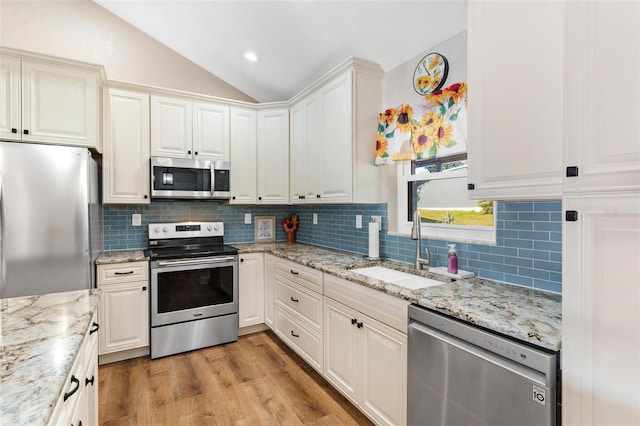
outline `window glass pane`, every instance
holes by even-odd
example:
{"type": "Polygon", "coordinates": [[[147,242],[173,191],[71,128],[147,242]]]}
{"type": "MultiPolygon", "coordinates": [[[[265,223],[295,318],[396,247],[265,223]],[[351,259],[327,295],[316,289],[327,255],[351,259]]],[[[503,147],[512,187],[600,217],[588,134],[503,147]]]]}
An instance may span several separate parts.
{"type": "Polygon", "coordinates": [[[409,183],[410,205],[410,219],[416,208],[419,210],[423,223],[437,223],[459,225],[486,226],[493,226],[493,203],[474,200],[469,200],[467,194],[467,178],[463,176],[444,179],[414,181],[409,183]]]}

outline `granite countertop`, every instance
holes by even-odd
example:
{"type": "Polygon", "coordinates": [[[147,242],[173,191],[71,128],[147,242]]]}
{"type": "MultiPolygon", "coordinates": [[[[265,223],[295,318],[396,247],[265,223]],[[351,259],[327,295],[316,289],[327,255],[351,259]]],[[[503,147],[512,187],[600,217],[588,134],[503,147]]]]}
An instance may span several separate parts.
{"type": "Polygon", "coordinates": [[[454,281],[446,277],[425,271],[417,271],[409,264],[392,260],[372,261],[365,260],[362,255],[300,243],[293,244],[281,243],[245,243],[232,245],[238,248],[239,253],[265,252],[342,278],[394,296],[453,317],[553,351],[561,350],[561,295],[535,289],[497,282],[480,278],[473,278],[454,281]],[[351,272],[350,269],[377,265],[443,281],[443,285],[413,290],[351,272]]]}
{"type": "Polygon", "coordinates": [[[149,260],[149,258],[145,256],[143,250],[139,249],[140,250],[126,250],[110,251],[102,252],[99,257],[95,260],[96,265],[103,264],[112,264],[132,262],[143,261],[149,260]]]}
{"type": "Polygon", "coordinates": [[[18,424],[43,425],[47,423],[62,391],[69,373],[98,304],[100,291],[95,289],[30,296],[0,299],[0,425],[18,424]]]}

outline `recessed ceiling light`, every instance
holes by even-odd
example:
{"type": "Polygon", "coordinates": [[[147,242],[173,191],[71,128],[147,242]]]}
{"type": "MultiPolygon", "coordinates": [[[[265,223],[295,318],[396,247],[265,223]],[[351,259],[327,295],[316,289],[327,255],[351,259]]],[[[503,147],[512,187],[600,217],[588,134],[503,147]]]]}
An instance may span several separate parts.
{"type": "Polygon", "coordinates": [[[257,59],[257,55],[254,52],[250,51],[248,52],[246,52],[244,56],[248,61],[252,62],[256,62],[258,58],[257,59]]]}

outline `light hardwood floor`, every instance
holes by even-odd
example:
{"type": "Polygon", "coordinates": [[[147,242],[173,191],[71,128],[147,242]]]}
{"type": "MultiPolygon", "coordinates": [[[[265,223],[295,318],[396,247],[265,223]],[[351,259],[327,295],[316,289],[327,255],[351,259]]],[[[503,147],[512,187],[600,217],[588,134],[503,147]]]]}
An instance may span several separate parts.
{"type": "Polygon", "coordinates": [[[369,425],[373,424],[298,356],[281,342],[270,330],[241,337],[237,342],[154,360],[145,357],[99,366],[99,412],[101,425],[323,425],[369,425]]]}

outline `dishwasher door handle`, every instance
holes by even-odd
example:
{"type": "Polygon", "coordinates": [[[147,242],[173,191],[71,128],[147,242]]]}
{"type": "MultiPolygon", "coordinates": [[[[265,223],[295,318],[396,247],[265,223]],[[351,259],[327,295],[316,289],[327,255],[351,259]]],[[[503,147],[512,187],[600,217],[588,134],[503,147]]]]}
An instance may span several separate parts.
{"type": "Polygon", "coordinates": [[[426,334],[434,338],[456,347],[495,365],[527,379],[544,387],[549,386],[546,382],[544,374],[511,360],[505,358],[457,338],[417,322],[410,322],[409,329],[414,329],[420,333],[426,334]]]}

